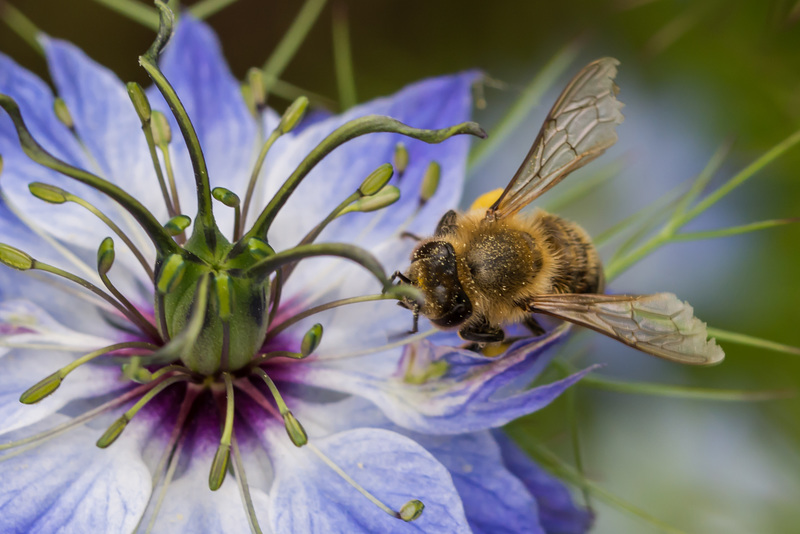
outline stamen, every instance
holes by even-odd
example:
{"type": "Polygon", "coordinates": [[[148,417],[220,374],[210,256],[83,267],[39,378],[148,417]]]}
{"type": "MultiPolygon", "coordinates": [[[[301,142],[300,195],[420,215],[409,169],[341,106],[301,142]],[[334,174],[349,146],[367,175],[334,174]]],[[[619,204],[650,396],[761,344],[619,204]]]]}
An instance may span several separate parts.
{"type": "MultiPolygon", "coordinates": [[[[379,210],[394,204],[400,197],[400,190],[395,186],[391,185],[387,185],[374,195],[361,198],[340,212],[339,216],[352,212],[370,212],[379,210]]],[[[374,224],[374,222],[370,227],[370,231],[374,224]]]]}
{"type": "Polygon", "coordinates": [[[233,469],[242,501],[244,505],[250,529],[253,534],[262,534],[255,511],[254,505],[252,501],[241,455],[235,433],[232,435],[233,463],[233,469]]]}
{"type": "MultiPolygon", "coordinates": [[[[153,333],[157,333],[152,329],[152,325],[145,320],[144,324],[139,324],[139,318],[122,304],[90,282],[78,276],[42,262],[36,260],[27,254],[19,250],[4,244],[0,243],[0,262],[10,267],[20,271],[35,270],[40,270],[66,279],[76,283],[89,290],[113,306],[133,323],[143,328],[144,332],[153,333]],[[150,325],[149,329],[146,325],[150,325]]],[[[160,336],[153,338],[160,339],[160,336]]]]}
{"type": "Polygon", "coordinates": [[[162,154],[166,171],[172,199],[173,210],[176,214],[181,212],[181,207],[169,148],[172,138],[170,125],[165,115],[158,111],[153,111],[152,128],[154,142],[158,147],[162,154]]]}
{"type": "Polygon", "coordinates": [[[398,141],[393,156],[393,166],[396,171],[398,176],[398,180],[401,180],[409,164],[409,153],[404,143],[398,141]]]}
{"type": "Polygon", "coordinates": [[[238,241],[241,223],[240,222],[241,218],[240,201],[238,196],[228,189],[221,187],[217,187],[212,190],[212,196],[218,201],[222,203],[226,206],[234,209],[234,218],[233,239],[238,241]]]}
{"type": "Polygon", "coordinates": [[[59,97],[55,97],[53,104],[53,110],[55,114],[59,121],[63,124],[71,131],[75,134],[74,122],[64,100],[59,97]]]}
{"type": "Polygon", "coordinates": [[[251,92],[250,95],[252,99],[256,116],[259,116],[261,112],[265,109],[267,93],[263,78],[263,75],[260,69],[253,67],[247,71],[246,77],[251,92]]]}
{"type": "Polygon", "coordinates": [[[129,310],[131,316],[135,318],[134,323],[142,329],[151,339],[162,342],[163,340],[157,329],[150,323],[128,299],[113,285],[107,275],[113,264],[115,259],[115,254],[113,241],[110,237],[106,237],[102,242],[98,250],[97,259],[98,274],[106,287],[112,294],[125,308],[129,310]]]}
{"type": "Polygon", "coordinates": [[[359,484],[312,443],[307,443],[308,448],[344,480],[379,508],[391,516],[402,520],[408,522],[415,520],[422,514],[425,505],[419,500],[411,500],[404,504],[399,511],[393,510],[378,499],[359,484]]]}
{"type": "Polygon", "coordinates": [[[420,207],[424,206],[434,195],[438,189],[441,173],[441,167],[439,163],[435,161],[432,161],[427,168],[423,176],[423,179],[421,184],[419,202],[420,207]]]}
{"type": "Polygon", "coordinates": [[[256,184],[266,157],[268,153],[275,141],[284,134],[292,130],[303,116],[308,105],[308,99],[302,95],[294,101],[285,111],[277,128],[272,132],[264,143],[259,154],[253,169],[244,198],[241,221],[242,227],[237,229],[235,240],[238,240],[243,232],[252,198],[256,184]]]}
{"type": "Polygon", "coordinates": [[[147,273],[152,282],[154,276],[153,269],[141,251],[135,246],[130,238],[107,216],[97,208],[83,199],[61,188],[40,182],[34,182],[29,184],[29,190],[33,196],[51,204],[60,204],[68,202],[74,203],[82,207],[94,215],[110,228],[128,247],[137,259],[147,273]]]}
{"type": "Polygon", "coordinates": [[[301,353],[303,357],[307,357],[317,349],[322,339],[323,332],[323,328],[321,324],[317,323],[310,328],[304,336],[301,343],[301,353]]]}
{"type": "Polygon", "coordinates": [[[164,225],[165,230],[172,236],[178,236],[184,232],[187,227],[191,224],[191,218],[185,215],[181,214],[173,217],[166,223],[164,225]]]}
{"type": "Polygon", "coordinates": [[[220,488],[226,475],[230,456],[231,438],[233,430],[234,414],[234,396],[232,380],[229,373],[225,372],[221,374],[225,384],[227,404],[223,431],[219,446],[215,454],[212,464],[209,476],[209,487],[213,492],[220,488]]]}
{"type": "Polygon", "coordinates": [[[308,437],[303,427],[288,408],[286,404],[273,381],[261,367],[254,367],[253,373],[262,378],[269,389],[278,407],[279,412],[284,421],[285,428],[290,439],[295,446],[302,447],[308,443],[308,437]]]}
{"type": "Polygon", "coordinates": [[[20,402],[27,404],[33,404],[38,402],[51,394],[60,386],[63,379],[71,372],[78,367],[100,356],[122,349],[137,348],[153,350],[158,347],[150,343],[144,342],[128,342],[111,345],[91,352],[79,358],[43,379],[23,393],[20,397],[20,402]]]}
{"type": "Polygon", "coordinates": [[[144,134],[162,195],[164,201],[170,217],[174,217],[177,213],[171,200],[158,157],[156,152],[152,126],[151,127],[152,110],[150,104],[144,91],[138,83],[130,81],[127,85],[128,94],[133,104],[135,110],[140,120],[142,130],[144,134]]]}
{"type": "Polygon", "coordinates": [[[191,376],[184,374],[180,374],[168,378],[152,387],[136,404],[128,410],[108,428],[104,434],[100,437],[96,443],[97,447],[102,448],[107,448],[119,437],[133,417],[137,414],[139,410],[143,407],[159,393],[168,387],[178,382],[192,380],[191,376]]]}

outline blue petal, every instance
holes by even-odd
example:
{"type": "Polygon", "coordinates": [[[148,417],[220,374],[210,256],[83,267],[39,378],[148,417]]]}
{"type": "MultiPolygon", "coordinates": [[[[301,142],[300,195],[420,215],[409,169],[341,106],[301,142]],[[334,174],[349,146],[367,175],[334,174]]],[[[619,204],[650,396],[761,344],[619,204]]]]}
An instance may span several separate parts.
{"type": "MultiPolygon", "coordinates": [[[[185,13],[181,18],[174,34],[160,61],[160,67],[180,98],[196,131],[207,163],[212,187],[223,186],[243,195],[252,166],[256,147],[256,122],[244,103],[239,84],[228,68],[216,37],[208,26],[185,13]]],[[[195,213],[196,200],[192,169],[187,151],[176,122],[157,89],[152,86],[148,91],[153,107],[165,113],[172,126],[172,152],[177,174],[181,185],[180,196],[182,211],[188,214],[195,213]]],[[[229,227],[226,223],[232,210],[217,205],[214,212],[225,232],[229,227]]]]}
{"type": "Polygon", "coordinates": [[[143,425],[137,431],[132,423],[123,437],[107,450],[101,451],[94,445],[99,431],[88,427],[81,427],[20,455],[0,460],[0,531],[9,534],[26,534],[34,532],[52,532],[81,534],[92,532],[132,532],[144,510],[151,488],[151,475],[140,454],[146,435],[143,425]]]}
{"type": "Polygon", "coordinates": [[[387,514],[368,501],[306,447],[298,449],[289,442],[282,428],[268,429],[267,448],[275,467],[275,478],[270,494],[273,532],[286,533],[330,532],[337,533],[382,532],[435,532],[448,533],[469,532],[461,502],[447,470],[426,451],[413,441],[393,432],[374,429],[359,429],[342,432],[320,439],[311,438],[311,442],[368,491],[389,506],[398,509],[410,499],[419,499],[426,505],[422,516],[414,522],[406,523],[387,514]]]}
{"type": "Polygon", "coordinates": [[[371,362],[382,355],[350,359],[345,367],[343,361],[317,361],[294,365],[291,373],[275,372],[276,376],[287,380],[314,385],[365,397],[377,405],[393,422],[407,429],[430,434],[455,434],[499,427],[519,417],[543,408],[592,369],[588,368],[560,381],[530,389],[524,388],[544,367],[553,355],[553,345],[564,337],[567,328],[558,328],[546,336],[518,341],[501,357],[489,358],[469,351],[443,346],[435,346],[426,340],[409,346],[399,368],[393,376],[379,376],[371,372],[371,362]]]}
{"type": "Polygon", "coordinates": [[[574,503],[568,490],[559,480],[548,473],[527,456],[504,432],[498,430],[493,432],[495,438],[500,446],[504,463],[509,470],[522,480],[526,487],[535,497],[539,505],[540,515],[540,521],[548,534],[582,534],[589,531],[593,523],[593,515],[587,510],[579,507],[574,503]]]}

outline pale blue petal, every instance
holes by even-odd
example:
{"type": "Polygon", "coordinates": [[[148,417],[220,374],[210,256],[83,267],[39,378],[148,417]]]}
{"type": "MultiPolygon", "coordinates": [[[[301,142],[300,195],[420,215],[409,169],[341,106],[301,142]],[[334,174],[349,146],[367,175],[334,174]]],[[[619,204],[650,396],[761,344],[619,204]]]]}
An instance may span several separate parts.
{"type": "Polygon", "coordinates": [[[498,430],[493,433],[501,449],[504,463],[509,470],[522,480],[526,487],[535,497],[539,505],[541,522],[547,534],[582,534],[589,531],[593,523],[593,515],[587,510],[576,505],[573,500],[568,490],[561,481],[548,473],[526,455],[504,432],[498,430]]]}
{"type": "Polygon", "coordinates": [[[146,425],[131,424],[124,434],[112,447],[101,451],[94,444],[100,434],[98,430],[83,426],[14,457],[0,457],[0,531],[5,534],[54,533],[70,534],[131,532],[143,512],[150,492],[151,475],[141,456],[141,449],[149,430],[146,425]]]}
{"type": "Polygon", "coordinates": [[[420,499],[425,505],[425,510],[418,520],[409,524],[390,516],[371,503],[336,474],[306,447],[298,449],[289,442],[283,429],[276,426],[268,431],[265,443],[275,467],[275,479],[270,494],[273,531],[302,534],[313,532],[348,533],[433,532],[450,533],[469,532],[461,502],[447,470],[426,451],[413,441],[393,432],[374,429],[359,429],[337,433],[321,439],[311,436],[311,441],[340,467],[366,489],[389,506],[398,509],[410,499],[420,499]]]}

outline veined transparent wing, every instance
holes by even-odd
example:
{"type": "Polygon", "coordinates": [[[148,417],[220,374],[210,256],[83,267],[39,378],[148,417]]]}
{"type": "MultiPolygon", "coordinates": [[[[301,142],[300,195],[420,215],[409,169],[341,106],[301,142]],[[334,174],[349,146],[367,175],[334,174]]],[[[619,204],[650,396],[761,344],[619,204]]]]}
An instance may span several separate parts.
{"type": "Polygon", "coordinates": [[[694,317],[692,307],[669,292],[649,295],[554,294],[535,297],[529,304],[529,311],[550,315],[589,328],[618,340],[643,352],[680,363],[698,365],[711,365],[721,362],[725,354],[712,337],[709,341],[705,323],[694,317]]]}
{"type": "Polygon", "coordinates": [[[599,59],[587,65],[572,79],[553,106],[524,161],[504,191],[487,213],[497,218],[501,218],[519,211],[563,179],[566,175],[599,156],[617,141],[615,126],[624,120],[620,110],[624,105],[615,98],[618,88],[613,80],[617,72],[618,60],[608,57],[599,59]]]}

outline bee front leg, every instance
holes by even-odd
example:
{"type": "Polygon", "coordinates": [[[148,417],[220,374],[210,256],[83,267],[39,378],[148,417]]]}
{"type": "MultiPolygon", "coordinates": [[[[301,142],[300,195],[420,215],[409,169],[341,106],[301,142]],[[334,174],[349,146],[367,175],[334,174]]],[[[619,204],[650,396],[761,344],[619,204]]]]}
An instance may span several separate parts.
{"type": "Polygon", "coordinates": [[[490,324],[485,319],[476,324],[470,324],[460,329],[458,333],[461,338],[467,341],[472,341],[480,343],[487,343],[502,342],[505,338],[505,332],[500,328],[490,324]]]}
{"type": "Polygon", "coordinates": [[[524,319],[523,323],[527,329],[531,332],[534,337],[540,336],[546,333],[546,331],[540,324],[533,315],[529,315],[524,319]]]}

